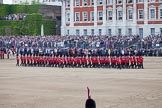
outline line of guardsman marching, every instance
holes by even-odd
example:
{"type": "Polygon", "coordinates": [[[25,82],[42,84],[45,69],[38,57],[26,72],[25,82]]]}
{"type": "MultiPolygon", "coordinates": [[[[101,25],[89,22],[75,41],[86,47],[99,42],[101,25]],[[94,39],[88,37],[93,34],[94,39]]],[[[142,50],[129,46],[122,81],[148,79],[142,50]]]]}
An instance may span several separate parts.
{"type": "Polygon", "coordinates": [[[106,57],[108,56],[100,57],[95,56],[91,57],[70,57],[58,56],[60,57],[52,56],[25,56],[21,55],[20,57],[18,56],[16,57],[17,63],[16,65],[19,66],[25,66],[42,67],[58,67],[62,68],[66,67],[73,68],[115,68],[120,69],[127,68],[127,69],[131,68],[135,69],[133,68],[143,69],[143,57],[141,56],[122,56],[118,57],[114,56],[106,57]]]}
{"type": "Polygon", "coordinates": [[[4,51],[0,51],[0,59],[4,59],[4,55],[5,55],[4,51]]]}

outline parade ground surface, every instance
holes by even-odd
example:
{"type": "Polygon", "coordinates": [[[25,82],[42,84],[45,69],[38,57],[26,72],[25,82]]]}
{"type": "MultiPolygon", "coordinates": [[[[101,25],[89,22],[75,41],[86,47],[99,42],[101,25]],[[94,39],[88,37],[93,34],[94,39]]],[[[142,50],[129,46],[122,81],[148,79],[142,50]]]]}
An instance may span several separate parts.
{"type": "Polygon", "coordinates": [[[90,89],[92,98],[96,101],[97,108],[162,108],[162,58],[156,57],[144,57],[144,69],[123,69],[119,70],[115,69],[111,69],[97,68],[98,69],[90,68],[64,68],[38,67],[16,67],[15,64],[16,61],[14,59],[6,60],[0,60],[0,108],[85,108],[85,102],[87,98],[87,91],[86,89],[87,85],[90,89]]]}

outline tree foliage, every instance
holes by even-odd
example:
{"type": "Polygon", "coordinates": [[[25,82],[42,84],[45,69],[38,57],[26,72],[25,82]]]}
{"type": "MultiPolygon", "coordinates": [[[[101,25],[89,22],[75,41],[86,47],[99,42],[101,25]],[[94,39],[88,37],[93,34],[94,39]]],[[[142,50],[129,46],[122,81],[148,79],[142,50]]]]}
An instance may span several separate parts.
{"type": "Polygon", "coordinates": [[[52,20],[43,19],[42,15],[40,14],[39,13],[40,5],[0,5],[0,17],[3,17],[10,14],[24,13],[28,15],[26,17],[24,20],[0,20],[0,35],[40,35],[41,33],[41,26],[43,23],[44,27],[44,34],[47,35],[54,35],[55,33],[55,25],[56,25],[54,21],[52,20]]]}

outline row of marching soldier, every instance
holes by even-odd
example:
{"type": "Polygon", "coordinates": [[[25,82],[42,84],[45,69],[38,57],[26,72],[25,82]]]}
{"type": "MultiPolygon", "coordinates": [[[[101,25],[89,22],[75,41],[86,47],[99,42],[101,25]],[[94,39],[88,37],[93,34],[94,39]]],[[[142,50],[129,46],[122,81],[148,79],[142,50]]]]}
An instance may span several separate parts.
{"type": "Polygon", "coordinates": [[[58,67],[62,68],[66,67],[73,68],[110,68],[123,69],[127,69],[132,68],[132,69],[136,68],[141,69],[139,68],[143,69],[143,57],[141,56],[118,56],[120,57],[115,56],[107,57],[108,56],[100,57],[95,56],[93,57],[70,57],[58,56],[60,57],[52,56],[25,56],[21,55],[20,58],[18,55],[17,58],[17,66],[25,66],[42,67],[58,67]]]}

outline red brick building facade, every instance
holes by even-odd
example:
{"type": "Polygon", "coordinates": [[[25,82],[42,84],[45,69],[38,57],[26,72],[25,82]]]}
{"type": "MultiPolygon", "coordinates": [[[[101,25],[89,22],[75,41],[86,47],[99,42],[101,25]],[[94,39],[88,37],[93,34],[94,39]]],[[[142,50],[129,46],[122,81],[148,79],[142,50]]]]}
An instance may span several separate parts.
{"type": "Polygon", "coordinates": [[[141,37],[145,36],[152,35],[162,34],[162,0],[64,0],[62,3],[62,21],[61,34],[64,35],[140,35],[141,37]]]}

